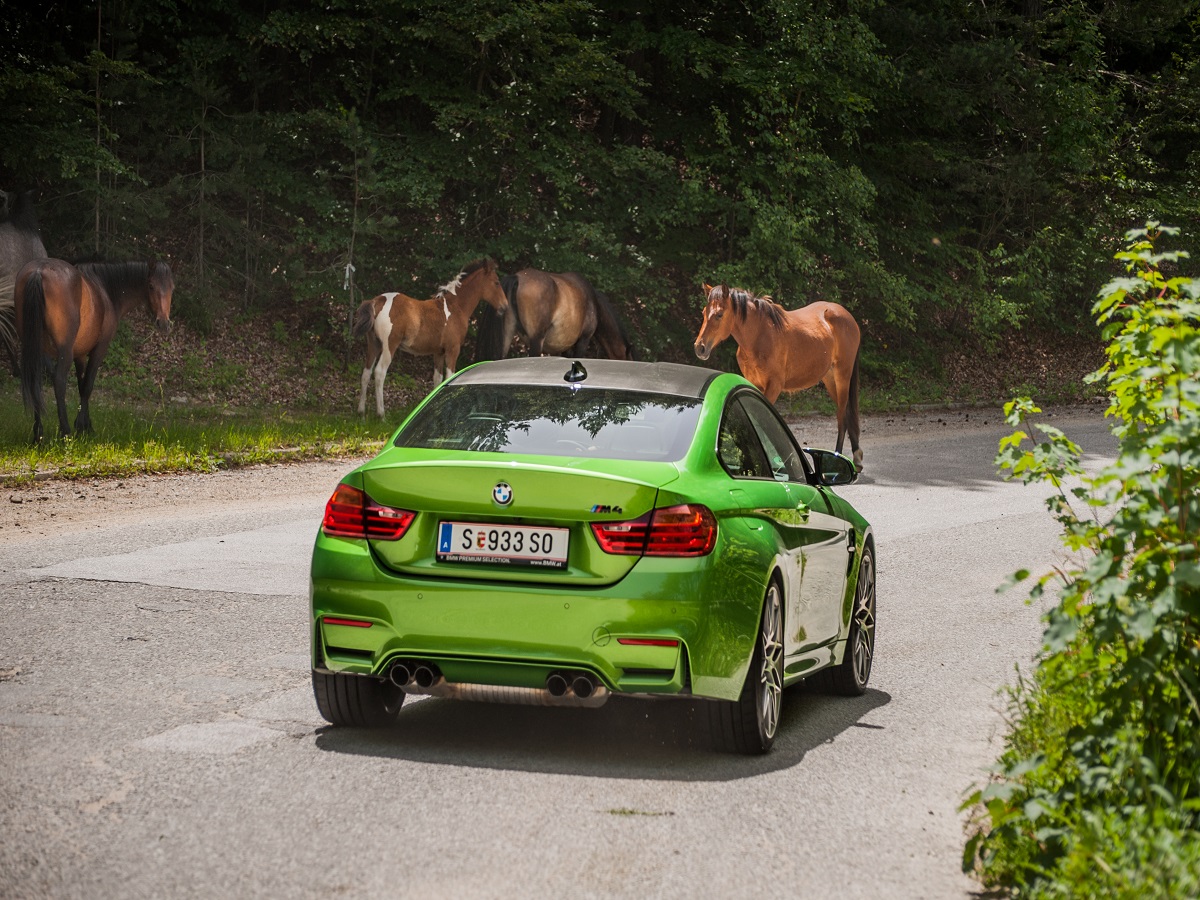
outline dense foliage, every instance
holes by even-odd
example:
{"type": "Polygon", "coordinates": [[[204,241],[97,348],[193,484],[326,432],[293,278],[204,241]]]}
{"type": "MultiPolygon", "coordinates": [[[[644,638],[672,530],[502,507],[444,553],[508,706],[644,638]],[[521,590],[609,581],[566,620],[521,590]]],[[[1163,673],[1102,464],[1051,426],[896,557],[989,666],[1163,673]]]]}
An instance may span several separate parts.
{"type": "MultiPolygon", "coordinates": [[[[1060,592],[1048,615],[1046,645],[1035,674],[1012,693],[1015,724],[996,779],[969,800],[987,810],[965,859],[991,882],[1018,888],[1019,897],[1195,897],[1200,890],[1200,571],[1200,280],[1168,275],[1181,258],[1179,252],[1162,252],[1155,244],[1172,231],[1153,225],[1131,234],[1131,248],[1119,254],[1130,273],[1108,284],[1094,310],[1109,342],[1106,363],[1096,374],[1112,394],[1109,411],[1120,446],[1117,461],[1092,477],[1082,472],[1080,449],[1056,428],[1039,424],[1046,440],[1028,447],[1024,430],[1002,441],[999,462],[1016,477],[1047,482],[1058,489],[1048,502],[1076,563],[1038,579],[1032,596],[1039,599],[1052,581],[1060,592]]],[[[1027,398],[1010,404],[1010,421],[1018,425],[1037,408],[1027,398]]]]}
{"type": "Polygon", "coordinates": [[[576,0],[293,0],[118,0],[35,6],[0,0],[6,24],[0,39],[0,189],[37,188],[46,245],[57,256],[166,254],[176,267],[181,315],[201,328],[215,314],[299,304],[313,328],[337,339],[355,302],[389,288],[427,296],[471,258],[491,254],[506,271],[525,265],[583,271],[614,299],[648,357],[685,354],[694,330],[701,281],[725,280],[797,306],[816,298],[841,300],[866,322],[868,365],[888,366],[920,340],[990,334],[1035,317],[1076,327],[1111,260],[1105,242],[1152,215],[1188,225],[1196,219],[1197,35],[1200,1],[1026,0],[982,4],[965,0],[779,0],[693,4],[576,0]]]}

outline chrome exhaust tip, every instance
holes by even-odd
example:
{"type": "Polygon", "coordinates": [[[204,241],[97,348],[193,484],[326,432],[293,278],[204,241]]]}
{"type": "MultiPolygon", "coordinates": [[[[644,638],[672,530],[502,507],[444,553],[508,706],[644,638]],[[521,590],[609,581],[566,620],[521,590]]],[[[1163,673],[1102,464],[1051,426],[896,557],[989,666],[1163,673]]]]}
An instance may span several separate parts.
{"type": "Polygon", "coordinates": [[[417,686],[421,688],[429,688],[439,679],[440,675],[432,666],[421,664],[416,667],[412,677],[417,686]]]}
{"type": "Polygon", "coordinates": [[[562,673],[554,672],[547,677],[546,684],[546,688],[552,697],[562,697],[567,693],[569,686],[567,679],[562,673]]]}
{"type": "Polygon", "coordinates": [[[595,684],[591,678],[585,675],[578,675],[572,681],[571,688],[574,695],[580,699],[588,699],[595,691],[595,684]]]}
{"type": "Polygon", "coordinates": [[[404,662],[397,662],[389,669],[389,680],[396,686],[402,688],[408,685],[412,681],[413,675],[410,666],[404,662]]]}

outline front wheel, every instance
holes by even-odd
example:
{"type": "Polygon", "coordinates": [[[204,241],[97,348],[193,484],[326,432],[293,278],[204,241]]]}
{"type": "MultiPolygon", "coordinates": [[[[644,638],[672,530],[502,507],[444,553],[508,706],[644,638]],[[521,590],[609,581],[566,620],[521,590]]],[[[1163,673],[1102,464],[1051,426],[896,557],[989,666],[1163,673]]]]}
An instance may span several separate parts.
{"type": "Polygon", "coordinates": [[[783,681],[783,626],[781,593],[777,582],[772,581],[764,599],[760,629],[750,667],[739,699],[735,701],[708,701],[711,733],[715,744],[724,751],[755,755],[768,752],[774,743],[781,712],[783,681]]]}
{"type": "Polygon", "coordinates": [[[312,681],[315,700],[321,716],[335,726],[380,728],[394,725],[405,696],[403,691],[389,682],[370,677],[340,673],[328,673],[312,670],[312,681]]]}

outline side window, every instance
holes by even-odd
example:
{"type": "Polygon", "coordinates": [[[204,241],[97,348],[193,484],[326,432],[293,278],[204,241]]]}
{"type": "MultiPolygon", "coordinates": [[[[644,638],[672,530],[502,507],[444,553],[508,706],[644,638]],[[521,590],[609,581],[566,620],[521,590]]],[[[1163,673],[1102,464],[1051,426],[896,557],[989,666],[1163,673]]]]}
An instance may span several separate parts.
{"type": "Polygon", "coordinates": [[[735,399],[726,406],[720,429],[717,450],[720,462],[729,474],[736,478],[772,478],[771,470],[754,427],[740,403],[735,399]]]}
{"type": "Polygon", "coordinates": [[[768,460],[770,476],[777,480],[806,483],[808,479],[800,451],[790,433],[774,411],[759,397],[747,394],[740,397],[740,402],[744,407],[765,449],[768,460]]]}

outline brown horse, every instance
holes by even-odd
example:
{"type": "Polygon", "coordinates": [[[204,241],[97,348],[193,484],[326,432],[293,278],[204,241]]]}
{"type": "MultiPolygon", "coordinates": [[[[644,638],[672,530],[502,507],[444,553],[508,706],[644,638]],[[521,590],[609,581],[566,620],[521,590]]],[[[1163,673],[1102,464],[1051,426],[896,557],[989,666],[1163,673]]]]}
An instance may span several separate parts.
{"type": "Polygon", "coordinates": [[[33,442],[42,440],[42,369],[52,370],[61,437],[70,434],[65,401],[68,373],[73,360],[80,398],[80,408],[74,424],[77,432],[91,433],[89,402],[98,370],[122,317],[137,304],[144,304],[161,334],[166,335],[171,329],[170,312],[175,280],[170,268],[165,262],[94,262],[75,265],[58,259],[41,259],[28,262],[17,276],[15,292],[16,325],[21,341],[21,381],[23,398],[34,413],[33,442]]]}
{"type": "Polygon", "coordinates": [[[601,353],[612,359],[634,359],[634,352],[607,296],[597,290],[582,276],[575,272],[553,273],[527,268],[506,277],[501,282],[509,301],[509,312],[501,317],[485,311],[479,326],[477,353],[478,359],[504,359],[509,352],[514,337],[519,334],[525,342],[530,356],[555,355],[586,356],[591,341],[596,338],[601,353]]]}
{"type": "Polygon", "coordinates": [[[722,284],[714,287],[705,284],[706,305],[700,330],[694,344],[695,354],[706,361],[715,347],[731,335],[738,345],[737,359],[741,372],[773,403],[781,393],[804,390],[821,382],[837,409],[837,451],[841,453],[845,437],[849,435],[855,464],[861,468],[863,454],[859,444],[860,424],[858,406],[860,328],[846,308],[830,302],[816,302],[796,310],[786,310],[768,298],[722,284]]]}
{"type": "Polygon", "coordinates": [[[357,337],[366,336],[366,361],[362,375],[362,387],[358,409],[360,413],[365,413],[366,398],[371,378],[375,379],[377,413],[381,419],[384,415],[383,393],[387,370],[396,352],[402,349],[413,356],[434,356],[433,382],[435,386],[453,373],[471,315],[482,299],[501,313],[508,307],[508,300],[501,287],[495,264],[491,259],[480,259],[469,264],[454,280],[440,288],[433,298],[422,301],[393,291],[363,302],[355,313],[352,334],[357,337]]]}

